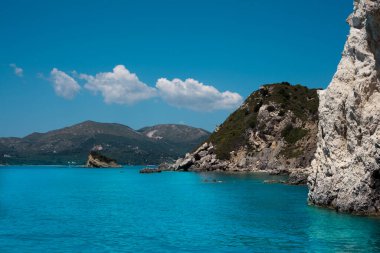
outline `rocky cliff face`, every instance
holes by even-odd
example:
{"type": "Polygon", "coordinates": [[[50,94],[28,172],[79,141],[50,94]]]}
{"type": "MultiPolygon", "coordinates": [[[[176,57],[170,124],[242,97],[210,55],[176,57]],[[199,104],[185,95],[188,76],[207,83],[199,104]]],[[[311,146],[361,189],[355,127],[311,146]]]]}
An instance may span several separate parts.
{"type": "Polygon", "coordinates": [[[356,0],[353,14],[347,19],[350,26],[350,34],[346,43],[340,64],[332,81],[327,90],[320,93],[318,146],[315,160],[312,165],[312,173],[309,179],[309,202],[316,205],[329,207],[341,211],[362,214],[380,214],[380,90],[379,78],[380,58],[380,4],[378,0],[356,0]]]}
{"type": "Polygon", "coordinates": [[[191,154],[187,154],[185,158],[179,159],[170,169],[177,170],[210,171],[218,170],[237,171],[259,171],[288,172],[292,169],[300,168],[304,169],[310,166],[316,147],[318,98],[316,89],[309,89],[300,85],[293,86],[288,83],[279,83],[281,84],[264,85],[257,91],[251,94],[240,108],[230,115],[224,123],[215,130],[206,143],[191,154]]]}

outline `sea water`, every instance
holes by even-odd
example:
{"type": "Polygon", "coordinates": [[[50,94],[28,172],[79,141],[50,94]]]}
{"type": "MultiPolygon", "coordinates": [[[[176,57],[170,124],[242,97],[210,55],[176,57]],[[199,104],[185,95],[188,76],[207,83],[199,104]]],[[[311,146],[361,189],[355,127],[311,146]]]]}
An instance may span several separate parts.
{"type": "Polygon", "coordinates": [[[0,252],[256,252],[380,252],[380,218],[358,217],[318,208],[307,205],[307,187],[276,184],[265,184],[264,180],[273,178],[261,175],[211,173],[213,174],[168,172],[153,174],[139,174],[140,167],[126,167],[118,169],[95,169],[62,167],[20,166],[0,167],[0,252]]]}

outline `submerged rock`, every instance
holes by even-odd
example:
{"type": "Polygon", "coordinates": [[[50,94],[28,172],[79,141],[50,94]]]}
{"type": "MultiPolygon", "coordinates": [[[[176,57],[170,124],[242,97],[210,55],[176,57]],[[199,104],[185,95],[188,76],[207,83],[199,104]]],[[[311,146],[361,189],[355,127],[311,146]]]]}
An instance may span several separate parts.
{"type": "Polygon", "coordinates": [[[354,0],[354,11],[347,20],[350,26],[350,34],[347,40],[338,69],[332,81],[326,90],[320,93],[318,146],[315,159],[312,164],[312,172],[309,178],[309,192],[308,199],[311,204],[333,208],[339,211],[359,214],[380,215],[380,84],[379,80],[380,72],[380,2],[376,0],[354,0]]]}
{"type": "Polygon", "coordinates": [[[274,180],[264,180],[263,183],[268,184],[284,184],[287,182],[283,180],[276,180],[272,179],[274,180]]]}
{"type": "Polygon", "coordinates": [[[289,177],[285,183],[291,185],[306,185],[307,183],[308,177],[310,174],[309,170],[307,169],[297,170],[297,169],[295,170],[291,170],[289,176],[289,177]]]}
{"type": "Polygon", "coordinates": [[[114,159],[111,159],[94,151],[91,151],[88,157],[87,164],[86,162],[86,167],[93,168],[118,168],[122,166],[118,165],[114,159]]]}
{"type": "Polygon", "coordinates": [[[163,172],[162,171],[161,169],[157,168],[143,168],[145,169],[141,169],[139,172],[139,173],[144,174],[159,173],[163,172]]]}

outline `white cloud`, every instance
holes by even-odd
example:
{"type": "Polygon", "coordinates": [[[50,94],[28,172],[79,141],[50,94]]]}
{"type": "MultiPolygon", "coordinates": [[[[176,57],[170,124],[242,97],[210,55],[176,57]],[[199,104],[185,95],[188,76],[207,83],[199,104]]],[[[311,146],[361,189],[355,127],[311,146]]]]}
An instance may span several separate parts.
{"type": "Polygon", "coordinates": [[[156,86],[162,99],[171,105],[181,108],[185,108],[198,111],[210,111],[226,109],[232,109],[238,107],[242,102],[242,98],[239,94],[228,91],[222,92],[218,91],[215,87],[203,84],[196,80],[192,79],[187,79],[183,81],[179,79],[174,79],[171,81],[165,78],[160,78],[157,82],[156,86]]]}
{"type": "Polygon", "coordinates": [[[14,70],[14,74],[20,77],[24,76],[23,75],[23,69],[19,67],[15,64],[10,64],[9,66],[14,70]]]}
{"type": "Polygon", "coordinates": [[[57,95],[62,97],[66,99],[70,99],[74,98],[76,94],[80,91],[81,88],[79,84],[70,76],[64,72],[57,69],[58,68],[53,68],[51,72],[50,73],[50,79],[53,84],[55,92],[57,95]]]}
{"type": "Polygon", "coordinates": [[[129,105],[156,97],[160,98],[165,102],[173,106],[198,111],[211,111],[237,108],[242,102],[242,97],[237,93],[226,91],[222,92],[212,86],[204,84],[191,78],[184,81],[177,79],[169,80],[165,78],[158,79],[155,87],[151,87],[139,80],[136,74],[132,73],[123,65],[118,65],[113,68],[112,72],[100,72],[93,76],[86,74],[79,74],[74,71],[71,76],[55,68],[51,71],[49,80],[53,83],[56,94],[67,99],[74,98],[76,94],[80,91],[81,87],[74,78],[84,80],[84,88],[95,94],[101,93],[105,103],[125,104],[129,105]]]}
{"type": "Polygon", "coordinates": [[[129,104],[133,104],[137,102],[142,100],[146,100],[156,96],[156,90],[149,86],[139,80],[136,74],[132,73],[122,65],[118,65],[114,67],[112,72],[99,73],[94,76],[83,74],[80,75],[80,78],[86,81],[85,88],[96,93],[100,92],[104,98],[105,103],[129,104]]]}

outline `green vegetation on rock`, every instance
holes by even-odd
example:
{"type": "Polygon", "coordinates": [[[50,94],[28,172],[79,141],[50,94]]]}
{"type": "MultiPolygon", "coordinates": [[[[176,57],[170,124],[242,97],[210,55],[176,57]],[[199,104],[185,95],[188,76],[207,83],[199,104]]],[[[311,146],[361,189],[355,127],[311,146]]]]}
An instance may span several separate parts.
{"type": "Polygon", "coordinates": [[[295,128],[291,125],[288,125],[282,132],[282,136],[285,140],[286,142],[290,144],[294,144],[298,141],[302,139],[307,133],[308,131],[304,129],[300,128],[295,128]]]}
{"type": "MultiPolygon", "coordinates": [[[[286,82],[276,84],[270,84],[262,86],[259,90],[251,94],[240,108],[230,115],[227,119],[210,137],[208,141],[215,145],[215,151],[219,159],[226,160],[230,158],[230,152],[238,150],[242,147],[246,146],[250,149],[247,134],[249,129],[262,133],[264,139],[266,133],[262,132],[266,122],[259,122],[258,119],[259,112],[262,106],[267,105],[266,110],[270,113],[275,113],[278,108],[278,116],[283,117],[290,111],[294,117],[302,121],[312,121],[316,122],[318,118],[318,109],[319,101],[317,93],[317,89],[310,89],[304,86],[298,85],[293,86],[286,82]]],[[[306,129],[290,127],[282,133],[283,137],[289,145],[292,150],[291,155],[296,155],[293,151],[295,143],[309,133],[306,129]]]]}

